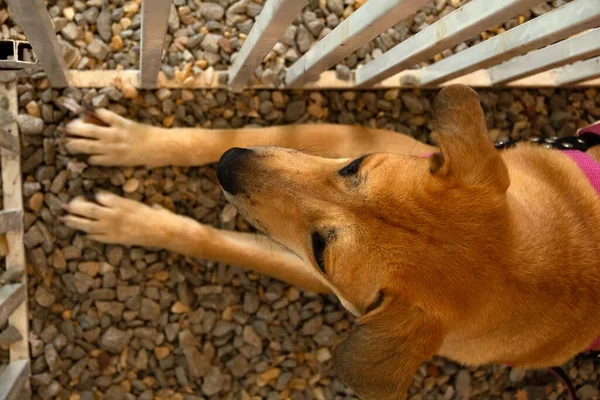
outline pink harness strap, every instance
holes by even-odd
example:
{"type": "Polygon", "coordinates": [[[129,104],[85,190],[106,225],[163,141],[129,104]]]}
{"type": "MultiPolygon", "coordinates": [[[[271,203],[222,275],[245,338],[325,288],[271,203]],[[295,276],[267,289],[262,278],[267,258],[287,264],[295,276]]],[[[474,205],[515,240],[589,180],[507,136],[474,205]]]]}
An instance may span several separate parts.
{"type": "Polygon", "coordinates": [[[600,164],[593,159],[585,153],[579,151],[573,150],[566,150],[562,152],[567,154],[570,158],[574,160],[586,176],[591,184],[600,196],[600,164]]]}
{"type": "MultiPolygon", "coordinates": [[[[577,164],[588,179],[590,183],[600,196],[600,164],[593,159],[588,155],[586,153],[574,150],[566,150],[565,153],[577,164]]],[[[579,133],[591,133],[600,134],[600,124],[596,124],[585,129],[585,132],[581,132],[579,133]]],[[[590,346],[586,351],[594,350],[600,348],[600,337],[598,337],[590,346]]]]}

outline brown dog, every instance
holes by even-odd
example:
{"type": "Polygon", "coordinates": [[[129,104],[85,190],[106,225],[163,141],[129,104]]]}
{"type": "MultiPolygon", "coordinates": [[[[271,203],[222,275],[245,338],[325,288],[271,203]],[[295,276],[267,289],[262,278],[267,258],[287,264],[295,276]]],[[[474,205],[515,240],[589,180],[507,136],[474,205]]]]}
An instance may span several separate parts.
{"type": "Polygon", "coordinates": [[[587,348],[600,334],[600,199],[579,167],[567,156],[558,151],[524,145],[499,153],[488,140],[484,118],[476,92],[462,86],[451,86],[441,91],[435,105],[439,152],[425,159],[422,154],[438,151],[399,134],[362,128],[314,125],[215,132],[202,130],[167,131],[136,124],[101,109],[95,114],[109,126],[101,127],[78,119],[66,128],[73,138],[66,145],[71,152],[90,154],[90,163],[101,165],[132,165],[201,164],[214,161],[228,148],[276,142],[295,149],[311,144],[324,149],[320,157],[276,147],[255,147],[229,150],[223,155],[217,173],[227,196],[254,225],[285,248],[272,254],[267,241],[258,242],[247,234],[219,231],[181,216],[105,193],[98,195],[96,204],[77,198],[69,204],[65,223],[103,242],[148,246],[166,246],[169,250],[244,266],[310,289],[335,293],[347,308],[360,318],[348,337],[335,351],[334,360],[340,378],[365,399],[403,399],[419,365],[436,353],[464,364],[506,363],[527,369],[560,365],[587,348]],[[167,240],[175,234],[180,240],[167,240]]]}

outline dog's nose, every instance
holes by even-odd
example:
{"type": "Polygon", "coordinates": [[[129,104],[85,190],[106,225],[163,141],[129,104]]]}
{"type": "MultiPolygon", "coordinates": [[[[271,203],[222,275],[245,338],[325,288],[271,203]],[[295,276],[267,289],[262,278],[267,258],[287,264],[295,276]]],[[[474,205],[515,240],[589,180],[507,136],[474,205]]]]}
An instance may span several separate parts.
{"type": "Polygon", "coordinates": [[[219,182],[224,190],[230,194],[235,195],[241,191],[240,176],[244,164],[253,151],[245,148],[231,148],[222,155],[217,166],[217,175],[219,182]]]}

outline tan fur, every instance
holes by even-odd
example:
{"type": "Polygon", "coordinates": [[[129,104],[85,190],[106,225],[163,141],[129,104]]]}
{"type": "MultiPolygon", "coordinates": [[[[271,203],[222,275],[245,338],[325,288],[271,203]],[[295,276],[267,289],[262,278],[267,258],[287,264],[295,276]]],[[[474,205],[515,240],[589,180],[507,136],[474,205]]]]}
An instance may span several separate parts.
{"type": "MultiPolygon", "coordinates": [[[[110,127],[102,128],[80,120],[66,128],[70,136],[84,136],[65,144],[71,152],[95,154],[90,161],[102,165],[191,165],[216,161],[226,148],[268,144],[300,149],[309,146],[318,156],[278,147],[253,147],[253,153],[237,172],[244,192],[229,198],[257,227],[290,250],[271,253],[267,242],[256,242],[246,234],[220,231],[170,213],[107,194],[98,197],[99,206],[77,198],[69,206],[65,223],[105,242],[165,247],[182,253],[245,266],[316,291],[334,291],[351,311],[362,316],[346,340],[336,350],[334,359],[339,376],[365,399],[396,399],[404,396],[419,365],[435,353],[472,366],[493,362],[531,368],[560,365],[587,347],[600,333],[600,200],[582,172],[567,156],[559,152],[525,145],[498,153],[488,140],[482,111],[476,93],[464,86],[451,86],[441,91],[435,104],[439,153],[425,159],[420,156],[437,150],[395,133],[352,127],[311,125],[214,132],[203,130],[162,130],[132,123],[104,110],[96,113],[110,127]],[[311,234],[317,230],[329,237],[324,256],[326,275],[320,272],[313,255],[311,234]],[[338,173],[351,159],[370,152],[357,176],[343,177],[338,173]]],[[[600,161],[600,152],[594,148],[589,155],[600,161]]]]}

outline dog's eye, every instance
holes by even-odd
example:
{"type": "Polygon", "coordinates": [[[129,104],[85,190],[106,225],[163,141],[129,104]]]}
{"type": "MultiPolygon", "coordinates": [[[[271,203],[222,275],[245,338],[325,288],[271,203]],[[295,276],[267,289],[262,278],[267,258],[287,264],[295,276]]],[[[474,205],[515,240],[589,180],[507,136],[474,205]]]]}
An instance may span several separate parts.
{"type": "Polygon", "coordinates": [[[367,156],[367,155],[360,157],[349,164],[340,170],[339,173],[342,176],[350,176],[355,175],[359,172],[361,165],[367,156]]]}
{"type": "Polygon", "coordinates": [[[325,275],[326,273],[324,262],[324,252],[326,245],[326,241],[324,236],[317,232],[313,232],[311,236],[312,245],[313,253],[315,259],[318,266],[325,275]]]}

